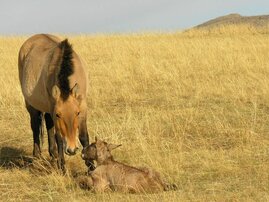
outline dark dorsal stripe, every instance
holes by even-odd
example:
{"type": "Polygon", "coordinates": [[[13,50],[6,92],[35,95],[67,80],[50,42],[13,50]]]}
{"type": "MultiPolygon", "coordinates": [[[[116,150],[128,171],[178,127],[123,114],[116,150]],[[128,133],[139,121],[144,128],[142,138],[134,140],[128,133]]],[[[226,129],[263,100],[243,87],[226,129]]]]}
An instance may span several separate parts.
{"type": "Polygon", "coordinates": [[[73,50],[71,44],[69,43],[67,39],[65,39],[65,40],[59,43],[59,47],[62,51],[62,57],[60,61],[61,61],[59,74],[58,75],[58,84],[61,92],[61,96],[64,101],[67,100],[71,90],[68,77],[74,73],[73,68],[73,61],[72,63],[73,54],[72,56],[73,50]]]}

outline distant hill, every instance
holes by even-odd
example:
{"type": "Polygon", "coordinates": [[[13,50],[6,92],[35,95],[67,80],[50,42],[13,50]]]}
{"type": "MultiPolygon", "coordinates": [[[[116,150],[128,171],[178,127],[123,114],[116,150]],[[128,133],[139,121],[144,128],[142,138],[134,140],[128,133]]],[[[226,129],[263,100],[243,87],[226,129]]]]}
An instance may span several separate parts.
{"type": "Polygon", "coordinates": [[[211,28],[220,26],[224,25],[228,25],[247,24],[251,24],[249,25],[260,27],[265,26],[269,26],[269,15],[251,16],[242,16],[239,14],[228,14],[230,15],[223,16],[213,19],[194,27],[195,28],[211,28]]]}

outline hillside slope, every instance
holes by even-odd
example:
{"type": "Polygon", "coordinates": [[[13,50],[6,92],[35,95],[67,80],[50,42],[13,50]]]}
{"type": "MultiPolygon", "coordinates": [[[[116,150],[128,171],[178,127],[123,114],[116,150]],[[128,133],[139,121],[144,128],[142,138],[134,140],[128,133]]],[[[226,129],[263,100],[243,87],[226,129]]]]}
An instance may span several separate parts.
{"type": "Polygon", "coordinates": [[[269,15],[251,16],[242,16],[239,14],[228,14],[230,15],[223,16],[210,20],[195,27],[196,28],[211,28],[224,25],[232,25],[245,24],[249,24],[256,27],[265,26],[269,26],[269,15]]]}

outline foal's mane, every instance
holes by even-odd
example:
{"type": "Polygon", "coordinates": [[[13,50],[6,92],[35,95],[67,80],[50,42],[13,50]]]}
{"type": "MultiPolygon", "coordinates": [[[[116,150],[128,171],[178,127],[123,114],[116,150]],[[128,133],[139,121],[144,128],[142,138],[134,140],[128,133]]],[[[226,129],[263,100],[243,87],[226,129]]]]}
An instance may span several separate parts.
{"type": "Polygon", "coordinates": [[[74,73],[73,64],[73,60],[72,62],[73,56],[73,51],[72,46],[68,41],[67,39],[66,39],[61,42],[60,42],[58,47],[60,48],[62,53],[60,57],[60,69],[58,75],[58,84],[61,92],[61,96],[64,101],[69,97],[71,89],[68,77],[74,73]]]}

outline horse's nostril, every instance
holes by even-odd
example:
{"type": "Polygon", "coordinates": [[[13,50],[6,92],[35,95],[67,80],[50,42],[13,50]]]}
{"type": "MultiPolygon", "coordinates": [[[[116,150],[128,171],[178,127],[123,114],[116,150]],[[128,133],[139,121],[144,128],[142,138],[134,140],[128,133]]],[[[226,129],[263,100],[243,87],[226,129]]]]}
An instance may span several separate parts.
{"type": "Polygon", "coordinates": [[[68,148],[67,150],[67,154],[70,155],[75,155],[76,154],[76,150],[78,149],[72,149],[68,148]]]}

